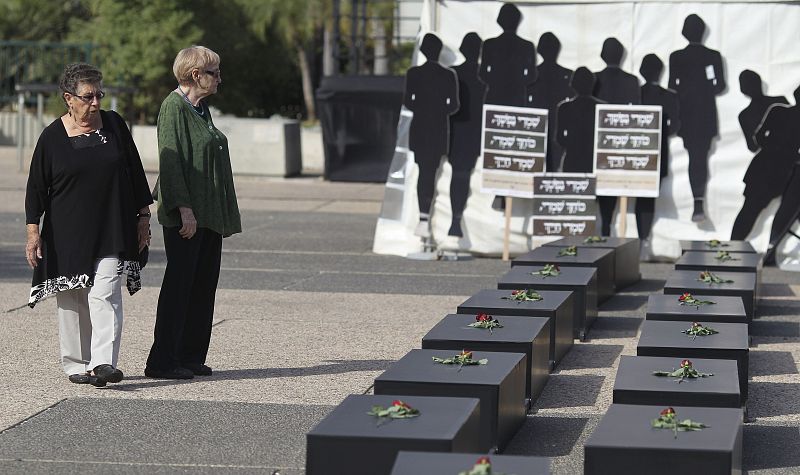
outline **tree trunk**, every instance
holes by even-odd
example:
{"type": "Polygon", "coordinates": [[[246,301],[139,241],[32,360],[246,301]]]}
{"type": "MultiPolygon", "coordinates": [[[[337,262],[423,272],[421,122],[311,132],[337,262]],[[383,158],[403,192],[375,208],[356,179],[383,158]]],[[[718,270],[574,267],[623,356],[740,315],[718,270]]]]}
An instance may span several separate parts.
{"type": "Polygon", "coordinates": [[[323,76],[331,76],[335,74],[334,71],[335,68],[333,48],[334,35],[328,22],[326,21],[323,32],[323,76]]]}
{"type": "Polygon", "coordinates": [[[374,75],[388,75],[388,60],[386,50],[386,31],[383,22],[381,18],[372,19],[372,26],[374,46],[374,75]]]}
{"type": "Polygon", "coordinates": [[[303,95],[307,113],[307,119],[310,121],[316,121],[316,117],[314,97],[310,69],[306,52],[302,46],[297,46],[296,50],[298,57],[298,61],[301,71],[303,95]]]}

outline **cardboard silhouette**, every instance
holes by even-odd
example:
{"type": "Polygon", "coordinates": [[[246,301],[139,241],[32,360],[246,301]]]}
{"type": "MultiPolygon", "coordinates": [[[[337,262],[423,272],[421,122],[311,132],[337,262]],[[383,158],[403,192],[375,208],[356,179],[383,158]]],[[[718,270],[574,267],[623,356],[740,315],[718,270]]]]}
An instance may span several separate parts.
{"type": "MultiPolygon", "coordinates": [[[[558,64],[557,60],[561,45],[557,37],[552,32],[546,32],[539,37],[538,50],[544,61],[537,66],[537,80],[528,87],[528,106],[548,110],[550,123],[555,123],[558,105],[565,100],[572,98],[576,94],[569,84],[573,71],[558,64]]],[[[551,126],[548,130],[548,138],[546,160],[546,171],[554,172],[560,169],[563,152],[562,148],[556,139],[556,128],[551,126]]]]}
{"type": "Polygon", "coordinates": [[[449,116],[459,109],[458,81],[454,71],[441,65],[438,60],[442,47],[442,42],[436,35],[429,33],[424,36],[420,50],[427,60],[424,64],[411,68],[407,71],[404,97],[404,106],[413,112],[409,133],[409,148],[414,152],[415,160],[419,168],[419,174],[417,188],[420,218],[415,234],[425,238],[430,237],[430,216],[432,200],[435,188],[435,178],[443,156],[447,155],[449,142],[449,116]]]}
{"type": "MultiPolygon", "coordinates": [[[[648,54],[643,59],[640,69],[640,73],[645,80],[640,90],[641,101],[642,105],[660,105],[662,109],[662,116],[660,176],[663,184],[663,179],[667,177],[669,170],[669,136],[674,135],[680,129],[679,108],[678,96],[675,92],[664,88],[659,85],[664,65],[662,61],[654,54],[648,54]]],[[[643,244],[649,238],[653,223],[655,204],[655,198],[644,198],[638,197],[636,201],[635,211],[638,235],[643,244]]]]}
{"type": "Polygon", "coordinates": [[[499,36],[486,40],[483,45],[481,59],[480,78],[487,85],[488,89],[485,102],[491,104],[525,107],[527,102],[526,88],[537,79],[536,60],[536,50],[533,43],[518,36],[516,32],[522,18],[520,10],[513,4],[506,3],[501,8],[496,21],[504,31],[499,36]]]}
{"type": "Polygon", "coordinates": [[[689,156],[689,175],[691,189],[695,200],[692,221],[699,222],[705,220],[704,202],[708,173],[708,155],[712,141],[718,134],[718,120],[716,102],[716,96],[722,93],[726,87],[720,52],[705,47],[702,43],[706,28],[702,18],[692,13],[685,20],[682,34],[690,42],[684,49],[673,52],[669,59],[669,88],[675,90],[678,94],[680,105],[680,118],[682,126],[678,134],[682,139],[689,156]]]}
{"type": "Polygon", "coordinates": [[[465,62],[453,67],[457,75],[460,107],[457,113],[451,115],[450,144],[449,161],[452,167],[452,175],[450,189],[452,220],[448,235],[462,237],[461,220],[469,193],[471,173],[481,152],[482,108],[487,87],[478,77],[482,41],[478,33],[470,32],[463,37],[460,49],[465,58],[465,62]]]}
{"type": "Polygon", "coordinates": [[[770,109],[764,122],[756,134],[756,141],[766,149],[766,143],[762,143],[765,137],[769,136],[769,141],[775,140],[780,142],[780,146],[785,155],[784,160],[795,164],[783,191],[780,205],[773,220],[770,235],[770,244],[764,260],[764,264],[773,264],[775,260],[775,249],[782,239],[791,229],[800,216],[800,135],[796,131],[796,126],[800,121],[800,86],[794,91],[795,105],[791,107],[785,107],[777,105],[770,109]]]}
{"type": "Polygon", "coordinates": [[[770,201],[781,194],[790,177],[793,166],[790,153],[780,149],[780,144],[769,142],[775,125],[774,119],[767,121],[766,116],[773,105],[789,105],[784,96],[766,96],[763,92],[762,78],[754,71],[746,70],[740,74],[739,79],[741,92],[751,98],[751,102],[739,115],[739,122],[746,140],[748,148],[756,154],[751,162],[745,175],[745,201],[734,223],[730,239],[741,240],[746,239],[759,215],[770,201]],[[759,135],[763,144],[755,138],[761,124],[768,125],[759,135]]]}
{"type": "MultiPolygon", "coordinates": [[[[634,105],[640,103],[640,91],[638,79],[633,75],[622,70],[620,66],[624,53],[624,46],[615,38],[611,37],[604,41],[601,52],[601,57],[606,64],[606,68],[596,74],[595,97],[609,104],[627,104],[634,105]]],[[[610,236],[612,217],[619,198],[615,196],[598,196],[598,202],[601,218],[601,235],[610,236]]]]}
{"type": "Polygon", "coordinates": [[[750,164],[744,177],[745,188],[744,193],[745,201],[734,223],[730,239],[744,240],[749,234],[761,211],[775,198],[783,194],[791,178],[800,145],[797,135],[798,106],[788,107],[788,101],[783,97],[771,97],[763,95],[761,79],[756,73],[745,71],[740,77],[741,91],[753,99],[750,105],[738,116],[745,136],[752,133],[753,148],[758,150],[750,164]],[[760,125],[755,130],[749,129],[756,122],[755,115],[766,112],[760,125]]]}
{"type": "Polygon", "coordinates": [[[558,106],[556,129],[557,127],[556,139],[565,151],[562,166],[562,171],[567,172],[594,173],[594,160],[595,106],[603,102],[592,95],[594,89],[595,79],[594,74],[585,67],[579,67],[573,74],[570,84],[577,95],[571,99],[563,102],[558,106]]]}

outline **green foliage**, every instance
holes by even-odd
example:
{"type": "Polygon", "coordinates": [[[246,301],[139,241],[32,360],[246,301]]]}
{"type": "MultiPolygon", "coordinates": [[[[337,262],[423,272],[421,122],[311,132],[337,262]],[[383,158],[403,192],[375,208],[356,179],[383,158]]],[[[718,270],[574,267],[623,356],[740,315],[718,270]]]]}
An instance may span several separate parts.
{"type": "Polygon", "coordinates": [[[139,118],[153,121],[163,98],[176,85],[171,70],[173,60],[179,50],[197,42],[203,33],[194,23],[192,11],[182,4],[166,0],[92,0],[89,5],[90,17],[84,20],[73,20],[69,38],[75,41],[89,41],[101,46],[97,64],[103,71],[106,85],[129,85],[137,88],[132,105],[139,113],[139,118]]]}
{"type": "MultiPolygon", "coordinates": [[[[63,48],[42,52],[41,44],[32,46],[38,53],[0,59],[0,90],[4,84],[13,91],[14,80],[54,84],[65,63],[87,58],[104,72],[106,86],[132,86],[138,89],[135,94],[118,96],[119,108],[130,121],[154,123],[162,99],[176,86],[171,66],[178,51],[193,44],[205,45],[220,54],[223,83],[218,93],[209,99],[210,104],[224,112],[242,116],[261,117],[279,113],[295,116],[304,109],[307,117],[313,117],[313,89],[319,74],[317,62],[321,55],[323,30],[332,28],[332,0],[195,0],[188,2],[165,0],[0,0],[0,40],[17,40],[48,43],[75,43],[74,53],[62,54],[63,48]]],[[[385,17],[384,28],[390,37],[392,26],[390,18],[395,2],[388,1],[368,4],[368,15],[385,17]]],[[[390,41],[387,45],[390,60],[399,52],[410,60],[413,43],[396,48],[390,41]]],[[[341,48],[348,48],[350,26],[346,20],[342,26],[341,48]]],[[[342,2],[342,15],[347,18],[351,2],[342,2]]],[[[48,99],[48,105],[61,110],[60,101],[48,99]]],[[[404,74],[408,61],[404,60],[399,72],[404,74]]]]}
{"type": "Polygon", "coordinates": [[[199,42],[218,53],[221,57],[222,83],[218,93],[209,99],[211,103],[225,113],[251,117],[266,117],[279,112],[282,106],[289,104],[299,106],[303,101],[300,89],[300,75],[294,60],[294,55],[287,54],[285,43],[274,29],[268,29],[257,35],[252,28],[242,28],[251,21],[244,6],[233,2],[220,2],[216,0],[196,0],[191,3],[195,24],[204,32],[199,42]]]}
{"type": "Polygon", "coordinates": [[[73,19],[78,18],[84,18],[88,16],[87,4],[86,0],[70,0],[55,2],[51,0],[3,0],[0,4],[0,39],[9,40],[47,41],[52,42],[63,41],[69,33],[73,19]]]}

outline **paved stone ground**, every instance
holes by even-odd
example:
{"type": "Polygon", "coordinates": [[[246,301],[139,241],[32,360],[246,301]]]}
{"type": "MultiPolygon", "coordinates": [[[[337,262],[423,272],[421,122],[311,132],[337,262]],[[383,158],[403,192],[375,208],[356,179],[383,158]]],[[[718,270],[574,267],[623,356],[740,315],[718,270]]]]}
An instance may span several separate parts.
{"type": "MultiPolygon", "coordinates": [[[[124,382],[101,389],[69,383],[59,367],[54,300],[43,302],[31,311],[25,305],[30,276],[24,260],[24,175],[18,173],[10,150],[0,150],[0,306],[3,370],[0,397],[0,473],[270,473],[278,468],[282,474],[303,474],[306,432],[348,394],[370,392],[373,378],[412,348],[419,347],[421,337],[441,318],[478,289],[493,288],[508,264],[492,258],[459,262],[422,262],[371,254],[370,248],[384,188],[378,185],[327,183],[315,178],[290,179],[237,178],[245,232],[226,240],[209,363],[216,369],[213,377],[181,382],[144,378],[144,362],[151,342],[156,302],[165,262],[160,230],[155,226],[153,248],[142,292],[125,300],[125,323],[120,366],[127,373],[124,382]]],[[[553,374],[533,413],[505,452],[553,457],[555,473],[582,473],[583,445],[608,407],[620,355],[633,355],[648,294],[660,291],[671,268],[669,264],[643,264],[643,280],[605,303],[586,343],[577,343],[553,374]]],[[[761,315],[753,325],[749,411],[754,421],[745,425],[745,468],[751,473],[784,474],[800,472],[800,408],[798,366],[800,359],[800,275],[765,269],[761,315]]]]}

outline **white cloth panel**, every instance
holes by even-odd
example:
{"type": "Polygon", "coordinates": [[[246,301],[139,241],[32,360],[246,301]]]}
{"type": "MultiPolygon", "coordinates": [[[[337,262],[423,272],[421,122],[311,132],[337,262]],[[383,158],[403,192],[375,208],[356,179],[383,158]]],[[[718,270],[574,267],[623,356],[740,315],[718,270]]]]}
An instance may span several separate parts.
{"type": "MultiPolygon", "coordinates": [[[[709,159],[709,177],[706,208],[708,220],[699,226],[691,222],[692,200],[688,177],[688,156],[679,137],[673,137],[670,144],[671,153],[670,176],[663,182],[661,195],[657,200],[651,247],[655,255],[673,259],[680,253],[678,239],[727,239],[743,200],[743,177],[753,155],[747,148],[736,117],[750,100],[739,91],[738,76],[743,69],[752,69],[762,76],[767,95],[784,95],[793,103],[792,93],[800,81],[800,5],[782,2],[768,3],[696,2],[568,3],[516,2],[524,17],[517,34],[536,43],[543,32],[552,31],[563,44],[558,62],[571,70],[583,65],[596,72],[606,66],[599,56],[603,41],[613,35],[627,48],[622,68],[638,76],[641,60],[646,54],[656,53],[665,65],[661,85],[667,86],[669,54],[688,44],[681,34],[685,16],[697,13],[707,24],[706,46],[721,52],[725,62],[725,78],[729,88],[717,98],[720,135],[713,143],[709,159]]],[[[451,218],[449,198],[449,166],[444,165],[440,174],[432,219],[433,235],[440,247],[461,249],[480,254],[500,255],[502,248],[504,218],[502,213],[491,209],[492,196],[480,194],[478,171],[473,174],[470,195],[464,215],[463,228],[466,236],[458,241],[446,236],[451,218]]],[[[421,35],[433,30],[445,44],[441,60],[446,66],[463,61],[458,48],[465,33],[475,30],[484,40],[502,33],[495,19],[503,2],[489,1],[428,1],[421,20],[421,35]]],[[[384,245],[387,235],[396,233],[398,224],[407,230],[403,234],[411,240],[406,248],[419,249],[419,239],[411,233],[418,217],[415,197],[403,201],[411,207],[405,210],[403,223],[394,222],[390,233],[378,222],[373,250],[378,253],[407,254],[401,247],[384,245]]],[[[530,238],[530,200],[514,199],[514,215],[511,228],[511,252],[518,255],[538,242],[530,238]]],[[[772,217],[778,205],[777,200],[761,215],[748,239],[760,252],[766,248],[772,217]]],[[[636,237],[634,199],[630,199],[626,236],[636,237]]],[[[406,180],[406,194],[415,195],[416,181],[406,180]]],[[[800,242],[793,240],[784,245],[784,251],[800,248],[800,242]]]]}

